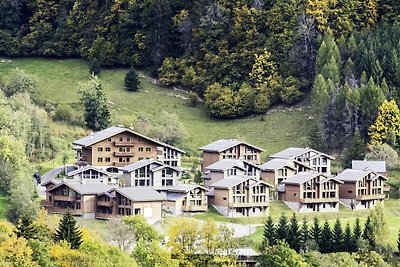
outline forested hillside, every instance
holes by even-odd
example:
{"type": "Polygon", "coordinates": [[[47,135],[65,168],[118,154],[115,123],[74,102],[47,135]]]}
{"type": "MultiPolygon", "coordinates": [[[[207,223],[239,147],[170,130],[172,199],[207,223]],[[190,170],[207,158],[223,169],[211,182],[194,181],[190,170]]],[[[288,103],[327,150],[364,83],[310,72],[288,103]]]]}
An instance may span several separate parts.
{"type": "MultiPolygon", "coordinates": [[[[386,86],[391,95],[396,95],[396,80],[393,62],[397,55],[397,34],[386,25],[397,25],[400,3],[392,0],[338,0],[280,0],[266,1],[260,0],[218,1],[202,0],[189,1],[159,0],[134,1],[130,0],[109,1],[105,0],[92,1],[74,0],[61,1],[29,0],[4,0],[0,4],[0,54],[12,56],[82,57],[99,62],[102,66],[130,65],[148,70],[166,85],[178,84],[194,91],[205,99],[206,106],[212,115],[225,118],[237,117],[256,112],[265,112],[271,104],[280,103],[293,104],[307,94],[314,81],[314,74],[322,71],[324,61],[315,62],[324,32],[332,31],[332,36],[337,42],[340,54],[335,53],[339,76],[334,80],[336,88],[342,85],[352,76],[350,86],[360,85],[361,74],[365,71],[366,84],[372,75],[375,84],[386,86]]],[[[365,123],[370,123],[371,118],[365,118],[365,123]]]]}

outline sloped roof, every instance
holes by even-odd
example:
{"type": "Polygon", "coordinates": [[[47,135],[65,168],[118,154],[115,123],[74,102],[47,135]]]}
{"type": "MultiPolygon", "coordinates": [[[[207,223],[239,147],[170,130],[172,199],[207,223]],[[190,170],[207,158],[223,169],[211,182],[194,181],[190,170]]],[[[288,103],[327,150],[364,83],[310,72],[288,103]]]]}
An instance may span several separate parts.
{"type": "Polygon", "coordinates": [[[119,169],[122,170],[124,172],[131,172],[137,169],[139,169],[145,166],[152,164],[156,165],[155,169],[156,168],[163,165],[162,163],[155,160],[145,159],[138,161],[121,168],[119,169]]]}
{"type": "Polygon", "coordinates": [[[221,188],[223,189],[232,187],[243,182],[248,180],[249,179],[256,181],[255,179],[249,177],[243,176],[230,176],[226,178],[218,181],[215,183],[210,185],[210,187],[217,188],[221,188]]]}
{"type": "Polygon", "coordinates": [[[70,188],[76,192],[82,195],[84,195],[99,194],[109,190],[115,187],[116,186],[106,184],[98,181],[88,181],[84,183],[80,182],[82,181],[68,179],[70,180],[65,180],[58,184],[48,190],[49,192],[63,185],[64,185],[70,188]]]}
{"type": "Polygon", "coordinates": [[[108,176],[112,176],[110,175],[112,174],[104,170],[88,165],[88,166],[83,167],[85,168],[80,168],[75,170],[68,173],[67,176],[70,176],[68,177],[78,174],[87,170],[93,170],[104,174],[108,176]]]}
{"type": "Polygon", "coordinates": [[[386,162],[384,161],[377,161],[359,160],[352,160],[352,169],[361,170],[371,170],[375,172],[384,173],[386,173],[386,162]]]}
{"type": "Polygon", "coordinates": [[[118,188],[112,189],[134,202],[149,201],[160,201],[165,200],[165,198],[162,194],[151,188],[147,188],[141,187],[140,188],[136,187],[122,187],[118,188]]]}
{"type": "Polygon", "coordinates": [[[186,194],[178,193],[171,193],[166,195],[166,200],[173,201],[184,198],[185,196],[186,198],[186,194]]]}
{"type": "Polygon", "coordinates": [[[245,170],[245,164],[247,164],[251,165],[256,168],[260,168],[258,166],[250,163],[243,160],[235,159],[223,159],[210,165],[205,168],[207,170],[220,171],[224,171],[233,167],[236,167],[240,169],[245,170]]]}
{"type": "Polygon", "coordinates": [[[293,184],[298,185],[303,183],[318,176],[320,176],[327,177],[316,172],[299,172],[299,173],[281,182],[283,184],[293,184]]]}
{"type": "Polygon", "coordinates": [[[185,192],[185,193],[196,188],[200,188],[204,190],[208,191],[208,189],[200,185],[196,184],[184,184],[180,183],[173,186],[167,186],[165,189],[170,192],[185,192]]]}
{"type": "Polygon", "coordinates": [[[381,175],[376,173],[371,170],[361,170],[349,169],[345,169],[345,170],[338,174],[335,178],[338,180],[345,182],[356,182],[362,179],[371,173],[374,175],[369,179],[372,180],[373,180],[379,177],[380,177],[385,180],[387,180],[387,178],[381,175]]]}
{"type": "Polygon", "coordinates": [[[88,136],[82,138],[73,142],[74,145],[79,145],[83,147],[92,145],[106,139],[123,132],[127,131],[133,134],[148,140],[157,144],[161,146],[167,147],[177,151],[181,153],[185,153],[186,152],[177,148],[167,144],[151,138],[126,128],[118,126],[112,126],[108,128],[92,134],[88,136]]]}
{"type": "Polygon", "coordinates": [[[220,152],[235,146],[242,144],[249,146],[253,148],[262,152],[265,149],[260,148],[245,142],[237,140],[238,139],[221,139],[201,147],[198,149],[201,150],[211,152],[220,152]]]}
{"type": "Polygon", "coordinates": [[[266,162],[260,166],[261,170],[275,170],[273,171],[280,169],[284,167],[287,167],[295,170],[295,168],[289,164],[294,161],[291,159],[284,159],[278,158],[274,158],[266,162]]]}
{"type": "MultiPolygon", "coordinates": [[[[302,148],[294,147],[290,147],[286,149],[274,154],[269,157],[271,158],[275,158],[292,159],[296,158],[296,157],[308,152],[313,152],[319,155],[323,155],[331,159],[334,159],[334,157],[310,148],[302,148]]],[[[311,157],[312,158],[316,156],[311,157]]]]}

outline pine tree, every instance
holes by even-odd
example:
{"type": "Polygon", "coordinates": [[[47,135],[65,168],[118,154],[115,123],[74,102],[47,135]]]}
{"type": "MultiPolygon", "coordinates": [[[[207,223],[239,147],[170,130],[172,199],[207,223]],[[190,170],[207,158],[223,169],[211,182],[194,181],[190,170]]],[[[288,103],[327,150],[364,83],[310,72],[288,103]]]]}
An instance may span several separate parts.
{"type": "Polygon", "coordinates": [[[366,240],[367,240],[369,244],[372,249],[375,248],[376,243],[375,242],[376,238],[375,237],[375,233],[374,233],[370,215],[368,215],[367,220],[365,223],[362,237],[366,240]]]}
{"type": "Polygon", "coordinates": [[[352,245],[353,243],[352,251],[357,251],[358,249],[358,244],[361,237],[362,239],[362,231],[360,221],[358,217],[355,222],[355,224],[353,230],[353,240],[352,245]]]}
{"type": "Polygon", "coordinates": [[[308,248],[307,244],[310,238],[310,235],[308,226],[308,222],[306,218],[303,218],[302,226],[300,232],[300,246],[302,251],[308,252],[309,248],[308,248]]]}
{"type": "Polygon", "coordinates": [[[57,229],[54,237],[55,241],[59,241],[63,240],[67,241],[72,249],[78,249],[82,242],[82,233],[78,226],[76,226],[76,221],[73,217],[70,212],[67,212],[60,221],[58,229],[57,229]]]}
{"type": "Polygon", "coordinates": [[[300,232],[297,219],[295,214],[294,212],[290,221],[288,234],[288,238],[287,240],[290,247],[298,252],[300,251],[300,232]]]}
{"type": "Polygon", "coordinates": [[[99,75],[101,71],[100,65],[98,60],[96,58],[94,59],[90,62],[89,74],[90,73],[92,75],[99,75]]]}
{"type": "Polygon", "coordinates": [[[125,88],[129,91],[137,91],[139,88],[140,83],[139,78],[135,70],[136,69],[130,68],[125,77],[125,88]]]}
{"type": "Polygon", "coordinates": [[[337,219],[334,225],[334,227],[332,233],[332,252],[338,252],[343,251],[344,239],[343,232],[341,224],[340,219],[337,219]]]}
{"type": "Polygon", "coordinates": [[[265,222],[264,226],[263,239],[261,246],[261,251],[264,251],[266,247],[271,246],[276,244],[276,233],[275,224],[274,224],[271,216],[268,216],[268,217],[265,222]]]}
{"type": "Polygon", "coordinates": [[[331,247],[332,241],[332,234],[328,221],[325,221],[324,225],[322,230],[321,237],[319,245],[320,251],[322,253],[328,253],[332,252],[332,245],[331,247]]]}
{"type": "Polygon", "coordinates": [[[36,226],[32,220],[28,217],[25,216],[21,219],[20,219],[15,232],[17,236],[18,237],[22,237],[28,240],[29,239],[37,239],[38,230],[36,226]]]}
{"type": "Polygon", "coordinates": [[[343,159],[342,164],[343,168],[351,168],[351,164],[352,160],[363,160],[366,154],[367,148],[367,147],[362,137],[360,132],[357,128],[353,137],[351,145],[347,150],[345,150],[343,159]]]}
{"type": "Polygon", "coordinates": [[[328,103],[329,97],[327,84],[325,78],[320,74],[318,74],[315,79],[312,89],[311,95],[311,99],[313,112],[316,116],[320,117],[324,113],[328,103]]]}
{"type": "Polygon", "coordinates": [[[321,238],[322,232],[322,230],[320,226],[318,217],[315,217],[314,220],[313,225],[310,230],[310,238],[315,241],[315,243],[319,246],[321,238]]]}
{"type": "Polygon", "coordinates": [[[284,215],[286,214],[282,214],[280,217],[276,230],[276,237],[277,241],[286,241],[288,237],[288,221],[286,216],[284,215]]]}
{"type": "Polygon", "coordinates": [[[343,247],[342,247],[344,252],[355,252],[354,248],[358,247],[357,246],[357,243],[354,243],[354,239],[355,240],[351,231],[350,224],[348,223],[347,222],[343,238],[343,247]]]}
{"type": "Polygon", "coordinates": [[[327,152],[327,148],[326,141],[323,130],[320,124],[316,120],[310,128],[309,126],[308,143],[309,147],[317,150],[323,152],[327,152]]]}

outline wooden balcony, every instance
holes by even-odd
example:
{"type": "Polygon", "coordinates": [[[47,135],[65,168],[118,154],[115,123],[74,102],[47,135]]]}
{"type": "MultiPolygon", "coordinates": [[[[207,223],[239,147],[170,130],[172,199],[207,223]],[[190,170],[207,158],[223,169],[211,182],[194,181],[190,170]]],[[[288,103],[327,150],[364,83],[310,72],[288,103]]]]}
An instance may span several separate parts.
{"type": "Polygon", "coordinates": [[[232,208],[247,207],[267,206],[269,206],[269,201],[265,202],[233,202],[229,202],[228,206],[232,208]]]}
{"type": "Polygon", "coordinates": [[[58,201],[67,201],[72,202],[76,200],[75,197],[67,196],[57,195],[53,195],[53,200],[58,201]]]}
{"type": "Polygon", "coordinates": [[[337,202],[339,201],[339,197],[334,197],[336,198],[300,198],[300,203],[322,203],[337,202]]]}
{"type": "Polygon", "coordinates": [[[188,212],[206,211],[207,211],[207,205],[190,205],[188,206],[183,206],[182,209],[183,211],[188,212]]]}
{"type": "Polygon", "coordinates": [[[56,213],[63,214],[67,212],[68,211],[73,215],[80,216],[78,215],[83,215],[83,210],[81,209],[70,209],[64,208],[48,207],[47,209],[49,213],[56,213]]]}
{"type": "Polygon", "coordinates": [[[115,140],[114,145],[118,147],[121,146],[128,147],[132,147],[136,144],[132,141],[116,141],[115,140]]]}
{"type": "Polygon", "coordinates": [[[134,155],[134,153],[132,152],[125,152],[115,151],[114,154],[114,156],[119,157],[133,157],[134,155]]]}
{"type": "Polygon", "coordinates": [[[97,206],[113,207],[111,206],[113,206],[113,202],[103,201],[97,201],[97,206]]]}
{"type": "Polygon", "coordinates": [[[356,200],[360,201],[363,200],[372,200],[383,199],[385,198],[385,194],[377,194],[373,195],[364,195],[356,196],[356,200]]]}

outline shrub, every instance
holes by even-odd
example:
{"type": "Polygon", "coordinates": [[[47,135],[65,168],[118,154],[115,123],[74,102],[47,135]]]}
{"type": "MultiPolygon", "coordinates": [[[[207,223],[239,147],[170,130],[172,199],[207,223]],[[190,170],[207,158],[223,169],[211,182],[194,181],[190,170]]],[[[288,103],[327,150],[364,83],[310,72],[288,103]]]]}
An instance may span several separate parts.
{"type": "Polygon", "coordinates": [[[73,119],[73,113],[70,107],[64,105],[60,105],[58,106],[57,106],[54,112],[53,119],[53,120],[58,121],[66,122],[68,121],[72,121],[73,119]]]}
{"type": "Polygon", "coordinates": [[[190,91],[188,94],[188,104],[193,107],[195,107],[198,103],[198,96],[196,92],[190,91]]]}
{"type": "Polygon", "coordinates": [[[93,75],[99,75],[101,71],[100,67],[100,63],[99,62],[96,58],[94,59],[90,62],[90,66],[89,73],[93,75]]]}

